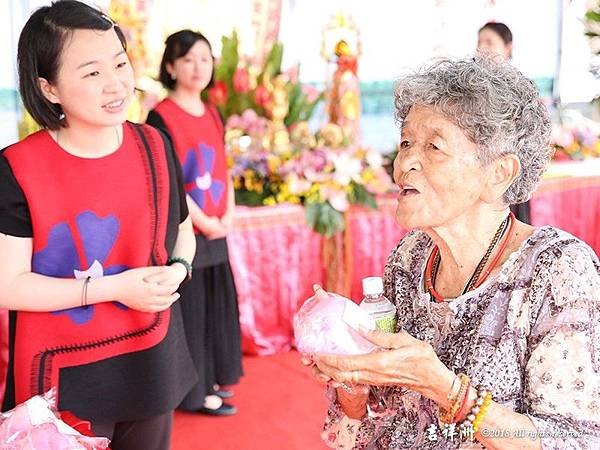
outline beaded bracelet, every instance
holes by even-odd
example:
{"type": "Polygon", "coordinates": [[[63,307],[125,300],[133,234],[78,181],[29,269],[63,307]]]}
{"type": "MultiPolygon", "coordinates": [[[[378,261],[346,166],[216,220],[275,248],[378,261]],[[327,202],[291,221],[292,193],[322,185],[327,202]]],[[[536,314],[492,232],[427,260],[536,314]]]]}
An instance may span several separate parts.
{"type": "Polygon", "coordinates": [[[447,411],[442,411],[442,415],[440,416],[440,420],[445,423],[452,423],[455,416],[465,401],[469,391],[470,381],[469,377],[464,374],[459,374],[458,377],[461,383],[459,391],[454,400],[451,407],[447,411]]]}
{"type": "Polygon", "coordinates": [[[183,258],[179,257],[172,257],[167,260],[167,265],[172,265],[176,263],[180,263],[181,264],[185,267],[187,275],[184,281],[185,282],[189,281],[192,277],[192,265],[187,261],[183,258]]]}
{"type": "Polygon", "coordinates": [[[478,390],[477,398],[470,412],[465,419],[461,424],[461,428],[465,429],[468,428],[472,428],[476,433],[475,424],[477,424],[477,430],[492,400],[491,394],[485,389],[480,389],[482,390],[478,390]]]}
{"type": "Polygon", "coordinates": [[[476,414],[475,418],[473,422],[473,429],[474,433],[478,433],[477,432],[483,419],[487,412],[492,401],[492,396],[489,392],[485,398],[479,410],[476,414]]]}

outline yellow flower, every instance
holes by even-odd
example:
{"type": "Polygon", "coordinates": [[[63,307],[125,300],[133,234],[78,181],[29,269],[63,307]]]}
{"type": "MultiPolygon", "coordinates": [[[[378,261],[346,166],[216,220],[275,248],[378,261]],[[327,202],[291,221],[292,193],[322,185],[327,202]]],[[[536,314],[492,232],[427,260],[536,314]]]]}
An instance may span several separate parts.
{"type": "Polygon", "coordinates": [[[281,159],[278,157],[274,155],[269,155],[267,162],[268,168],[270,172],[276,172],[279,167],[280,167],[281,163],[281,159]]]}
{"type": "Polygon", "coordinates": [[[370,169],[366,169],[361,173],[361,177],[364,182],[367,183],[368,183],[376,178],[375,177],[373,171],[370,169]]]}
{"type": "Polygon", "coordinates": [[[263,205],[268,206],[272,206],[276,204],[277,203],[276,199],[272,196],[268,196],[270,197],[266,197],[263,201],[263,205]]]}
{"type": "Polygon", "coordinates": [[[228,155],[227,158],[227,167],[230,169],[234,167],[235,163],[235,162],[234,158],[230,155],[228,155]]]}
{"type": "Polygon", "coordinates": [[[363,159],[365,158],[367,154],[367,150],[363,148],[358,148],[355,153],[355,157],[362,160],[363,159]]]}

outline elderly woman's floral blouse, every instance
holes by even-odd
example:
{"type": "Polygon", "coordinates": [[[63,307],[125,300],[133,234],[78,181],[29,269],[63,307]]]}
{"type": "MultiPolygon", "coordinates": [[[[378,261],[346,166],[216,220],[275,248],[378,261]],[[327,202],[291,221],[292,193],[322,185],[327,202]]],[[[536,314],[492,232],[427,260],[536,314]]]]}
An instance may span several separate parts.
{"type": "MultiPolygon", "coordinates": [[[[472,385],[490,390],[495,401],[512,410],[530,417],[538,431],[544,449],[600,449],[600,261],[586,244],[567,233],[550,226],[537,229],[503,265],[500,272],[476,289],[449,302],[435,303],[423,289],[423,271],[433,243],[423,232],[413,232],[406,236],[389,257],[385,271],[385,294],[396,303],[399,317],[398,328],[432,345],[441,361],[456,373],[465,373],[472,379],[472,385]]],[[[369,397],[369,414],[361,421],[346,417],[335,400],[335,391],[329,390],[331,401],[322,437],[330,447],[348,449],[430,449],[483,448],[477,441],[459,444],[458,431],[454,437],[451,429],[440,427],[438,405],[416,393],[398,388],[375,388],[369,397]]]]}

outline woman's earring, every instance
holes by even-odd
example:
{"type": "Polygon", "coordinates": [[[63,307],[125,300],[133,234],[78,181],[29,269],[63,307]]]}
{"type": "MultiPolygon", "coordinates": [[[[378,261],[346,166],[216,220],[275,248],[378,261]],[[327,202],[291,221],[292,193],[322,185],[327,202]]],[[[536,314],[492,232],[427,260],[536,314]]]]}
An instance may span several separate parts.
{"type": "Polygon", "coordinates": [[[65,115],[64,113],[60,113],[59,116],[59,120],[64,120],[65,116],[65,115]]]}
{"type": "Polygon", "coordinates": [[[172,80],[176,80],[176,75],[175,73],[171,73],[170,75],[172,80]]]}

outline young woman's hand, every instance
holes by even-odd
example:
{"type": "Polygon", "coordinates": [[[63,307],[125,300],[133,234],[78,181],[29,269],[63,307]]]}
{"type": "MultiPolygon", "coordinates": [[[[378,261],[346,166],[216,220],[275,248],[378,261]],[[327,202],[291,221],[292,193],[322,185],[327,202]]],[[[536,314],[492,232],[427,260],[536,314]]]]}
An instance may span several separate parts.
{"type": "MultiPolygon", "coordinates": [[[[185,269],[180,263],[169,266],[146,267],[131,269],[114,276],[115,285],[114,299],[135,310],[145,312],[158,312],[168,309],[172,303],[179,299],[180,295],[177,290],[181,282],[185,277],[185,269]]],[[[92,283],[89,289],[94,289],[92,283]]]]}
{"type": "Polygon", "coordinates": [[[161,271],[145,277],[145,281],[152,283],[157,283],[166,286],[177,286],[176,290],[182,282],[187,278],[187,269],[183,264],[176,262],[167,266],[160,266],[161,271]]]}

